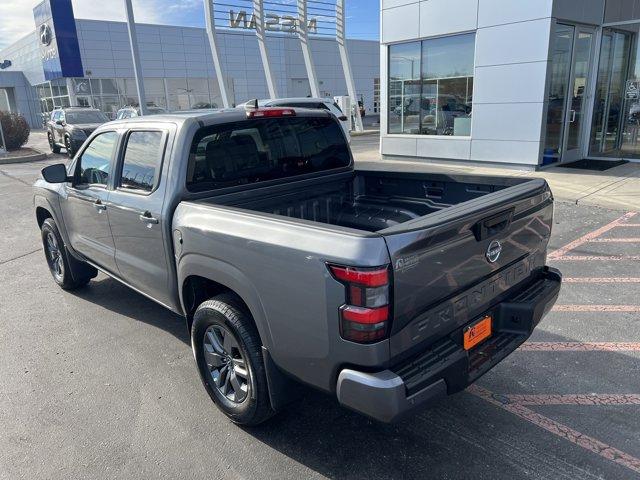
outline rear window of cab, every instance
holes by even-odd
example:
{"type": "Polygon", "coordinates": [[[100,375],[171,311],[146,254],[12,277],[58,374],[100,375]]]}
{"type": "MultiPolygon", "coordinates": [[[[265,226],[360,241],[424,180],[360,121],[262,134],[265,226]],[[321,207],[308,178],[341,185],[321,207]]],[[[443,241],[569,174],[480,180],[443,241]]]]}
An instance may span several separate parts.
{"type": "Polygon", "coordinates": [[[341,127],[332,117],[279,117],[254,119],[201,128],[195,135],[190,152],[187,175],[187,190],[194,192],[233,187],[347,167],[351,164],[351,159],[348,145],[341,127]]]}

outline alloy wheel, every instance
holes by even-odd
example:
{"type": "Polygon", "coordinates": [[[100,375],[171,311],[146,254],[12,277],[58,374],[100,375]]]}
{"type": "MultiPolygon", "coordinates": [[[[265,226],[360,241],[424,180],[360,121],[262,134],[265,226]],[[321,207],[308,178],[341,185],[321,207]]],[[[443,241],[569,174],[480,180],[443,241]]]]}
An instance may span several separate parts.
{"type": "Polygon", "coordinates": [[[64,275],[64,263],[61,250],[55,236],[52,232],[48,232],[46,239],[46,250],[49,266],[52,272],[57,279],[62,279],[64,275]]]}
{"type": "Polygon", "coordinates": [[[204,334],[203,345],[204,357],[212,384],[218,391],[222,395],[232,402],[237,403],[243,402],[249,394],[250,382],[249,372],[246,361],[239,346],[238,342],[231,332],[221,325],[211,325],[204,334]]]}

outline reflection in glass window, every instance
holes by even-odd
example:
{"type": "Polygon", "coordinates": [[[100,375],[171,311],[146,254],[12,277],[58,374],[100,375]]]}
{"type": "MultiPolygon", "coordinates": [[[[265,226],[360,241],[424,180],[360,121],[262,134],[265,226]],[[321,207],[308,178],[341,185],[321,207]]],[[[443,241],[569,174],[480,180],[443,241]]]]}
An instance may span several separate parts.
{"type": "Polygon", "coordinates": [[[163,133],[158,131],[143,132],[135,131],[130,134],[127,143],[122,169],[120,185],[122,188],[141,190],[147,192],[151,192],[154,188],[161,163],[164,147],[164,142],[162,141],[163,133]]]}
{"type": "Polygon", "coordinates": [[[85,150],[79,160],[76,174],[77,184],[89,184],[106,185],[109,177],[111,160],[118,137],[117,132],[107,132],[96,136],[85,150]]]}
{"type": "Polygon", "coordinates": [[[474,33],[440,38],[405,44],[389,46],[389,96],[388,129],[389,133],[470,136],[471,124],[475,38],[474,33]]]}

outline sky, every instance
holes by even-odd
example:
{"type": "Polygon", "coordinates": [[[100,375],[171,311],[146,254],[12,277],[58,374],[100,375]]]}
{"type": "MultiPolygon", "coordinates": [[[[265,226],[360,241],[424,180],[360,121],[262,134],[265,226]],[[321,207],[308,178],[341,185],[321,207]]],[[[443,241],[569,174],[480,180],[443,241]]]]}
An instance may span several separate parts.
{"type": "MultiPolygon", "coordinates": [[[[203,0],[132,0],[136,22],[173,25],[204,27],[203,0]]],[[[0,49],[6,47],[35,29],[32,10],[41,0],[0,0],[0,49]]],[[[351,38],[378,40],[379,36],[379,0],[346,0],[347,36],[351,38]]],[[[124,21],[124,13],[123,0],[72,0],[76,18],[124,21]]],[[[269,0],[273,3],[287,0],[269,0]]],[[[247,4],[246,0],[234,0],[247,4]]],[[[220,3],[232,3],[228,0],[225,0],[220,3]]]]}

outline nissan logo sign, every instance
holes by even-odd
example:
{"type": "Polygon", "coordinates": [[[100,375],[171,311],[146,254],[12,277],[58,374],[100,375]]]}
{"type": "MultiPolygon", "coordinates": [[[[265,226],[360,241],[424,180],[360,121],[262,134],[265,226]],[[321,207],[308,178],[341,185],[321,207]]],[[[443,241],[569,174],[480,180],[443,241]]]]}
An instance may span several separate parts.
{"type": "Polygon", "coordinates": [[[39,31],[39,36],[41,44],[45,46],[49,46],[51,44],[52,40],[52,35],[51,28],[46,24],[42,24],[39,31]]]}
{"type": "Polygon", "coordinates": [[[502,246],[499,241],[493,240],[489,245],[486,252],[486,259],[491,263],[495,263],[499,258],[502,251],[502,246]]]}

